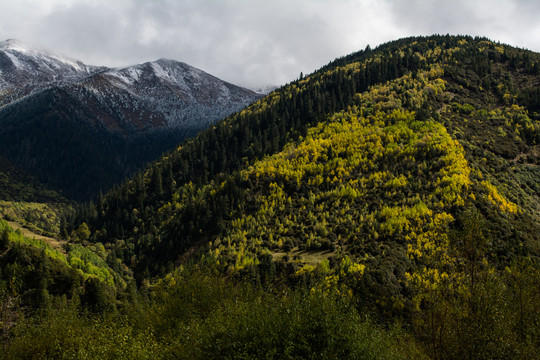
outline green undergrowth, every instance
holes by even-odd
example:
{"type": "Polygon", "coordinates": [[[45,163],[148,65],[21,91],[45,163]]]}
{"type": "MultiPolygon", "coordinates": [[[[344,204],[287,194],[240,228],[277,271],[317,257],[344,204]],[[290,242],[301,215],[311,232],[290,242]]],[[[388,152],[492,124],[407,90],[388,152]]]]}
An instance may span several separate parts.
{"type": "Polygon", "coordinates": [[[16,201],[10,201],[0,200],[0,217],[9,221],[13,221],[37,233],[47,236],[59,236],[62,226],[61,224],[63,215],[73,210],[73,204],[51,202],[47,203],[16,201]]]}
{"type": "Polygon", "coordinates": [[[246,285],[235,284],[214,276],[197,273],[177,274],[151,289],[149,301],[132,308],[128,316],[112,315],[97,317],[82,315],[75,309],[64,304],[49,309],[42,316],[21,321],[16,326],[0,357],[7,359],[29,358],[54,359],[114,359],[119,358],[142,359],[387,359],[427,359],[413,339],[398,327],[382,328],[360,313],[347,301],[332,296],[302,291],[268,293],[246,285]]]}

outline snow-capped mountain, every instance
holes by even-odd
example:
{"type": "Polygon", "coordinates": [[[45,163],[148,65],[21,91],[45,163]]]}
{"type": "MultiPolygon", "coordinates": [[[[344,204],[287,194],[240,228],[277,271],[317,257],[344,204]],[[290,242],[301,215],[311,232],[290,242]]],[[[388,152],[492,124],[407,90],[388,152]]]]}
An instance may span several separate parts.
{"type": "Polygon", "coordinates": [[[95,74],[73,84],[69,87],[78,95],[81,101],[94,101],[111,115],[125,122],[129,119],[138,130],[156,126],[176,128],[184,128],[189,132],[197,131],[224,117],[244,107],[262,96],[250,90],[230,84],[187,64],[171,60],[162,59],[155,61],[118,69],[108,69],[95,74]]]}
{"type": "Polygon", "coordinates": [[[99,67],[86,65],[80,61],[42,51],[37,50],[16,40],[13,39],[0,42],[0,106],[14,101],[35,91],[54,84],[60,84],[66,82],[78,80],[100,71],[104,69],[99,67]]]}
{"type": "Polygon", "coordinates": [[[145,129],[164,126],[176,128],[187,127],[190,133],[197,131],[245,106],[261,96],[253,91],[230,84],[187,64],[178,61],[162,59],[137,65],[115,69],[87,65],[77,60],[34,49],[16,40],[8,40],[0,43],[0,107],[52,87],[64,88],[86,104],[91,103],[98,113],[107,113],[106,125],[115,128],[145,129]],[[123,124],[111,124],[114,118],[123,124]]]}
{"type": "Polygon", "coordinates": [[[192,136],[215,122],[259,99],[262,95],[226,82],[182,62],[164,59],[117,69],[85,65],[79,61],[37,50],[13,40],[0,42],[0,154],[17,166],[30,173],[56,190],[63,190],[65,195],[75,198],[86,198],[106,189],[176,145],[187,136],[192,136]]]}
{"type": "Polygon", "coordinates": [[[50,53],[44,50],[40,51],[28,46],[17,40],[12,39],[0,42],[0,69],[3,80],[21,84],[24,79],[31,83],[38,83],[68,79],[80,78],[82,76],[86,76],[100,70],[102,68],[94,66],[89,66],[77,60],[50,53]]]}

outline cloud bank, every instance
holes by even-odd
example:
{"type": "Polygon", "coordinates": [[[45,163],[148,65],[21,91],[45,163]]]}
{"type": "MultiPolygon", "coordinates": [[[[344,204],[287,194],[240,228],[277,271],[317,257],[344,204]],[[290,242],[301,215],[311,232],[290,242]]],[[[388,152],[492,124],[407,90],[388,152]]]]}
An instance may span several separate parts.
{"type": "Polygon", "coordinates": [[[411,35],[450,34],[480,35],[513,45],[540,51],[540,2],[533,0],[450,1],[426,0],[218,0],[114,0],[0,0],[0,40],[13,38],[79,59],[89,64],[119,67],[164,58],[179,60],[197,67],[223,79],[243,86],[254,87],[270,84],[279,85],[297,78],[300,72],[309,73],[336,58],[364,48],[369,44],[373,47],[384,42],[411,35]]]}

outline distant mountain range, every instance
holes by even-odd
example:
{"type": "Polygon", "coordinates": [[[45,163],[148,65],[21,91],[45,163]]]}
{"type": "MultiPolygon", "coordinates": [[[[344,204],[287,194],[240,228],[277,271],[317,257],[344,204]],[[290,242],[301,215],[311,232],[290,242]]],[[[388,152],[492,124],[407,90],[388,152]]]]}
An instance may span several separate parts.
{"type": "Polygon", "coordinates": [[[262,96],[253,91],[230,84],[185,63],[163,59],[118,69],[86,65],[82,62],[31,48],[15,40],[0,41],[0,154],[16,166],[33,175],[50,187],[71,198],[82,199],[96,195],[100,189],[105,190],[159,155],[173,147],[188,136],[192,136],[216,121],[244,107],[262,96]]]}

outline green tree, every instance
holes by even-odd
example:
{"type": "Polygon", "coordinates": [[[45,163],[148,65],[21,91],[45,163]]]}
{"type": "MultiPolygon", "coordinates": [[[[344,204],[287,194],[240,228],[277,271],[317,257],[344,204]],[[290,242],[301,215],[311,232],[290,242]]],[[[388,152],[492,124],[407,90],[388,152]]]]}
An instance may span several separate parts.
{"type": "Polygon", "coordinates": [[[91,233],[89,228],[87,224],[84,221],[78,228],[76,234],[80,241],[87,241],[89,238],[91,233]]]}
{"type": "Polygon", "coordinates": [[[1,235],[0,236],[0,249],[6,249],[9,243],[9,235],[7,227],[5,227],[2,231],[1,235]]]}

